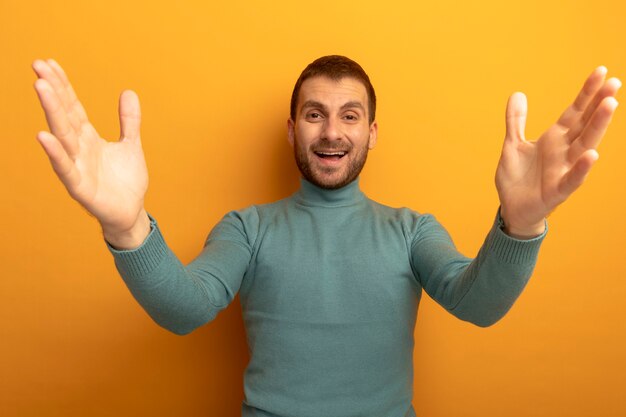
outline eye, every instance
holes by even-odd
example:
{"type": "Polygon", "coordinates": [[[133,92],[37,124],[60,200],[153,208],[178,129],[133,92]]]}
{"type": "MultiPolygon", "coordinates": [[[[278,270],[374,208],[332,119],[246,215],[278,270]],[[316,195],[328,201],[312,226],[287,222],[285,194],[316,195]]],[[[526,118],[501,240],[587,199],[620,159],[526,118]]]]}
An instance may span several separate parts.
{"type": "Polygon", "coordinates": [[[358,116],[354,114],[346,114],[343,118],[349,121],[356,121],[358,120],[358,116]]]}
{"type": "Polygon", "coordinates": [[[307,120],[308,119],[313,120],[317,120],[322,118],[322,115],[318,112],[311,112],[306,115],[307,120]]]}

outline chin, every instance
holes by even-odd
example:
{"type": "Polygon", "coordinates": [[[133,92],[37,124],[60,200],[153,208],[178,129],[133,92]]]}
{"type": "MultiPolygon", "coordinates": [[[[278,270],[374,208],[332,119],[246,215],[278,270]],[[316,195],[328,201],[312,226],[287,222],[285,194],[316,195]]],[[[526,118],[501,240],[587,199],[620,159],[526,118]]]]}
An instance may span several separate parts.
{"type": "Polygon", "coordinates": [[[317,175],[306,175],[303,173],[305,179],[317,186],[324,189],[332,190],[341,188],[347,185],[356,179],[357,176],[345,176],[338,178],[328,178],[323,176],[317,175]]]}
{"type": "Polygon", "coordinates": [[[294,147],[295,161],[304,179],[317,186],[323,189],[333,190],[341,188],[351,183],[358,177],[364,166],[367,156],[367,152],[359,159],[346,161],[347,163],[342,166],[332,169],[318,165],[314,159],[309,160],[305,152],[299,152],[299,147],[294,147]]]}

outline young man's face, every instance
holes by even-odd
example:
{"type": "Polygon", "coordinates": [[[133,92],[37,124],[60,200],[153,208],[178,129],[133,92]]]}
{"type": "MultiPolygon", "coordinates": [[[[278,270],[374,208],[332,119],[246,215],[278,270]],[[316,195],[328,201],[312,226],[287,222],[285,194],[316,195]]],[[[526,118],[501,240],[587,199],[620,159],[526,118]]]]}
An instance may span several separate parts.
{"type": "Polygon", "coordinates": [[[297,102],[295,120],[288,120],[288,129],[289,141],[293,146],[297,165],[305,179],[320,187],[330,189],[340,188],[356,179],[365,164],[368,151],[375,146],[377,135],[377,122],[369,123],[368,114],[368,99],[365,87],[360,81],[348,77],[335,81],[327,77],[319,76],[307,79],[302,83],[297,102]]]}

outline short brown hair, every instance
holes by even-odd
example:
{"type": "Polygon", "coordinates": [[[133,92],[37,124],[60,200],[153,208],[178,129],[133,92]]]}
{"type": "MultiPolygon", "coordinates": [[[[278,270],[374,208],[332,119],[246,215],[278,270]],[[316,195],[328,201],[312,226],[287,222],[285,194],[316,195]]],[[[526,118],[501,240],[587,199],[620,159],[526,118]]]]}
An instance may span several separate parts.
{"type": "Polygon", "coordinates": [[[367,74],[358,63],[344,56],[336,55],[329,55],[317,59],[308,65],[300,75],[293,89],[290,106],[290,116],[292,120],[295,120],[299,92],[302,84],[306,79],[318,76],[324,76],[336,81],[346,77],[355,79],[361,82],[365,86],[368,97],[369,122],[370,124],[375,120],[376,102],[376,97],[374,89],[367,74]]]}

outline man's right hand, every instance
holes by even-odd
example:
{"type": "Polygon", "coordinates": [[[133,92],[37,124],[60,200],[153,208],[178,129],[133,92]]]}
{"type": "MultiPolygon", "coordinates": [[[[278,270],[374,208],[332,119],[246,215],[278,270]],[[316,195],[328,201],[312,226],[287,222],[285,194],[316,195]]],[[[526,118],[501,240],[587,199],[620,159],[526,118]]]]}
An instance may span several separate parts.
{"type": "Polygon", "coordinates": [[[70,195],[98,219],[102,227],[105,239],[113,246],[119,249],[130,249],[138,247],[146,238],[150,230],[149,220],[143,205],[148,183],[148,174],[140,138],[140,107],[137,95],[128,89],[120,95],[119,110],[121,137],[118,142],[109,142],[101,138],[89,121],[86,114],[62,68],[53,60],[36,60],[32,66],[38,77],[34,86],[46,116],[50,132],[40,131],[37,138],[48,156],[54,170],[67,189],[70,195]]]}

